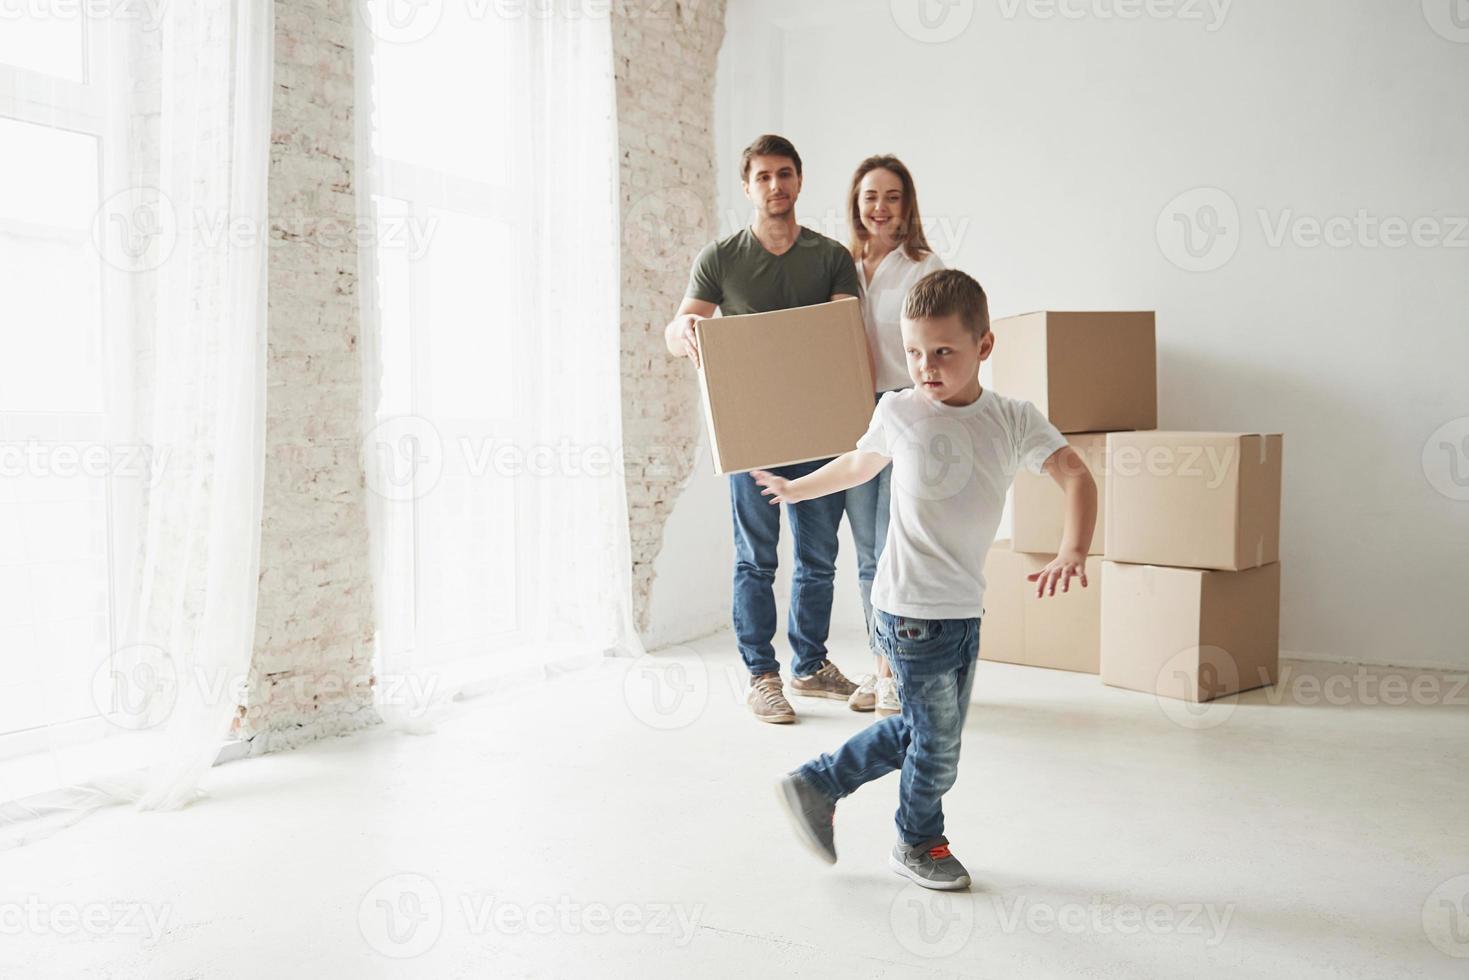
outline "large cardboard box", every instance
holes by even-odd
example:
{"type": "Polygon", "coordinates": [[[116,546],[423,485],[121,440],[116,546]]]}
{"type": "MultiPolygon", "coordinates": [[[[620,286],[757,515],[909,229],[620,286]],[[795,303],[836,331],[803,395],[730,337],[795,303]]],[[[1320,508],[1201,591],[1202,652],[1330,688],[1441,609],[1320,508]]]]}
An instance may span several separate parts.
{"type": "Polygon", "coordinates": [[[979,659],[1014,663],[1024,658],[1024,592],[1027,585],[1023,577],[1031,571],[1025,560],[1026,556],[1012,551],[1011,540],[1001,539],[993,542],[987,555],[984,567],[985,588],[980,629],[979,659]]]}
{"type": "Polygon", "coordinates": [[[1071,433],[1156,428],[1157,420],[1155,313],[1145,312],[1038,312],[994,320],[995,347],[991,357],[993,386],[999,393],[1034,402],[1062,433],[1071,433]]]}
{"type": "Polygon", "coordinates": [[[1201,702],[1274,683],[1278,678],[1280,567],[1278,562],[1243,571],[1220,571],[1128,564],[1103,561],[1101,608],[1101,678],[1105,684],[1187,701],[1201,702]]]}
{"type": "Polygon", "coordinates": [[[853,449],[870,422],[874,409],[874,391],[859,300],[851,299],[767,313],[703,319],[695,327],[702,359],[699,374],[715,472],[722,474],[765,468],[839,455],[853,449]]]}
{"type": "Polygon", "coordinates": [[[1097,674],[1099,669],[1100,647],[1100,594],[1102,586],[1101,558],[1089,558],[1085,566],[1089,585],[1083,588],[1075,577],[1068,592],[1036,598],[1034,585],[1024,577],[1042,569],[1054,556],[1016,552],[1009,540],[996,541],[988,553],[985,568],[986,588],[980,638],[980,659],[1097,674]]]}
{"type": "MultiPolygon", "coordinates": [[[[1013,482],[1012,515],[1012,538],[1014,550],[1025,552],[1055,552],[1060,548],[1065,516],[1065,494],[1048,474],[1037,475],[1022,467],[1017,472],[1013,482]]],[[[1105,555],[1105,515],[1106,433],[1081,433],[1067,436],[1067,440],[1081,457],[1091,472],[1097,485],[1098,500],[1097,523],[1088,554],[1105,555]]]]}
{"type": "Polygon", "coordinates": [[[1236,570],[1269,564],[1279,559],[1279,544],[1283,442],[1281,434],[1165,432],[1116,432],[1108,434],[1107,519],[1107,558],[1121,562],[1236,570]]]}

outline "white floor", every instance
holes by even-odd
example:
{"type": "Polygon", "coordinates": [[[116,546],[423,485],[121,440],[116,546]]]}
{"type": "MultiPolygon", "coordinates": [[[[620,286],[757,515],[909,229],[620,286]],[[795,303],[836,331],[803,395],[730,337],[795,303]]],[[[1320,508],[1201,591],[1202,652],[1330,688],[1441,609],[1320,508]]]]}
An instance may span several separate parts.
{"type": "MultiPolygon", "coordinates": [[[[1153,697],[1105,688],[1093,677],[982,663],[958,783],[946,802],[950,840],[977,880],[964,896],[920,891],[886,869],[898,777],[884,777],[838,807],[838,866],[827,868],[798,847],[774,802],[773,778],[869,722],[837,702],[797,701],[797,726],[762,726],[748,717],[736,688],[742,676],[728,635],[634,665],[613,664],[503,699],[472,701],[436,736],[396,736],[383,730],[220,767],[211,774],[211,799],[175,814],[107,810],[56,837],[0,855],[0,978],[403,978],[1048,977],[1167,978],[1466,977],[1469,937],[1469,729],[1469,694],[1447,675],[1424,675],[1413,707],[1377,684],[1384,671],[1292,663],[1288,684],[1195,714],[1166,713],[1153,697]],[[1323,694],[1308,678],[1338,677],[1323,694]]],[[[851,673],[863,668],[855,637],[843,637],[834,658],[851,673]]]]}

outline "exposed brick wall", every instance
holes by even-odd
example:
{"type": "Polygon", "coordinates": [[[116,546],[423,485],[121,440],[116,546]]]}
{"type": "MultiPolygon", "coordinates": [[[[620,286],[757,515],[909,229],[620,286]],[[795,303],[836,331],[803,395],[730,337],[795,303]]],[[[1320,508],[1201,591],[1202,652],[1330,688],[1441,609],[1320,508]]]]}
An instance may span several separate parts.
{"type": "Polygon", "coordinates": [[[275,85],[269,182],[270,240],[266,457],[257,631],[246,708],[237,734],[256,739],[251,751],[266,751],[376,723],[370,688],[373,626],[364,480],[358,456],[361,366],[358,344],[357,249],[350,229],[354,226],[353,23],[350,0],[290,0],[276,3],[275,85]]]}
{"type": "Polygon", "coordinates": [[[631,525],[634,612],[639,629],[646,629],[655,560],[661,546],[663,527],[695,460],[702,417],[696,381],[685,364],[667,355],[661,333],[683,297],[692,256],[715,235],[717,202],[712,118],[717,57],[724,32],[725,0],[616,0],[612,22],[620,138],[623,245],[622,294],[622,392],[627,494],[631,525]]]}

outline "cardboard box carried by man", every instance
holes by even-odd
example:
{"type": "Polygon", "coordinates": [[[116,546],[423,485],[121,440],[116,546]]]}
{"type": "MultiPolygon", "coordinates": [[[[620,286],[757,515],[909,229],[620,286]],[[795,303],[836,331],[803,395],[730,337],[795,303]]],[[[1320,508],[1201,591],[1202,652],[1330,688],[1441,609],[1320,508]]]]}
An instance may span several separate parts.
{"type": "Polygon", "coordinates": [[[699,377],[715,473],[726,474],[832,457],[852,450],[870,422],[873,410],[873,385],[859,300],[851,298],[799,308],[700,320],[696,328],[701,358],[699,377]]]}

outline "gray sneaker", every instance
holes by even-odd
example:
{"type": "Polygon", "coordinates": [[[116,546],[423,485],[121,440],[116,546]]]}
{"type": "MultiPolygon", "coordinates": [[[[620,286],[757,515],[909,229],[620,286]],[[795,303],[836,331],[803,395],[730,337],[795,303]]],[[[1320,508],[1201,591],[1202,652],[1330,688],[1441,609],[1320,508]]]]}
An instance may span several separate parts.
{"type": "Polygon", "coordinates": [[[802,843],[825,863],[834,864],[837,859],[834,843],[834,818],[835,804],[796,773],[790,773],[779,780],[776,787],[777,795],[802,843]]]}
{"type": "Polygon", "coordinates": [[[857,690],[857,685],[848,680],[832,662],[826,659],[820,668],[806,676],[793,676],[790,685],[792,692],[801,696],[846,700],[857,690]]]}
{"type": "Polygon", "coordinates": [[[907,877],[925,888],[941,890],[960,890],[970,886],[971,879],[963,865],[950,853],[946,836],[938,836],[910,847],[899,841],[894,847],[890,855],[889,863],[894,871],[907,877]]]}

